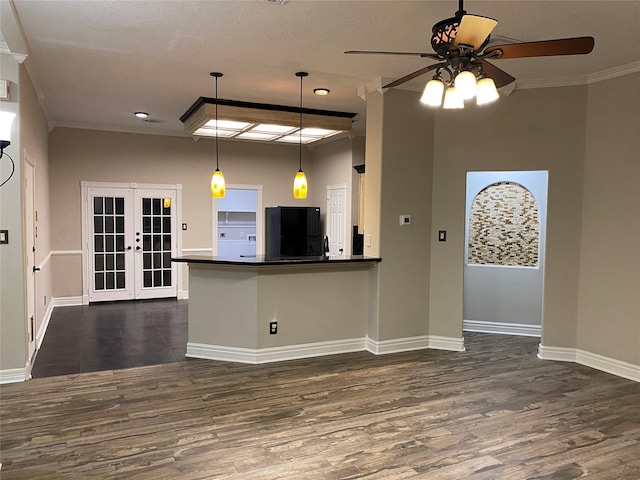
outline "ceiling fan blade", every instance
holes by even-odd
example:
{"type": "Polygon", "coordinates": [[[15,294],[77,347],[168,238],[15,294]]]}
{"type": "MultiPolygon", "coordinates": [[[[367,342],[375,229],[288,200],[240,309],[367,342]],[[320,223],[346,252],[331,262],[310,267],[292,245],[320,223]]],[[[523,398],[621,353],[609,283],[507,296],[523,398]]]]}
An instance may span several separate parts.
{"type": "Polygon", "coordinates": [[[484,72],[495,82],[496,88],[500,88],[511,83],[515,81],[515,78],[485,60],[480,60],[479,62],[481,65],[484,72]]]}
{"type": "Polygon", "coordinates": [[[423,68],[405,76],[398,79],[388,84],[383,86],[382,88],[390,88],[398,86],[431,71],[436,69],[439,67],[444,65],[444,63],[437,63],[439,64],[434,64],[423,68]]]}
{"type": "Polygon", "coordinates": [[[479,49],[498,23],[496,20],[486,17],[468,14],[463,16],[454,39],[453,45],[457,46],[463,44],[472,46],[474,50],[479,49]]]}
{"type": "Polygon", "coordinates": [[[543,41],[521,43],[493,46],[485,49],[483,56],[487,57],[491,53],[497,51],[502,52],[501,54],[491,58],[499,59],[534,57],[545,56],[574,55],[586,54],[590,53],[593,49],[595,41],[593,37],[579,37],[575,38],[560,39],[543,41]]]}
{"type": "Polygon", "coordinates": [[[439,60],[442,58],[437,55],[433,53],[419,52],[406,52],[384,51],[370,51],[352,50],[343,52],[346,54],[368,54],[391,55],[412,56],[416,56],[424,58],[430,58],[439,60]]]}

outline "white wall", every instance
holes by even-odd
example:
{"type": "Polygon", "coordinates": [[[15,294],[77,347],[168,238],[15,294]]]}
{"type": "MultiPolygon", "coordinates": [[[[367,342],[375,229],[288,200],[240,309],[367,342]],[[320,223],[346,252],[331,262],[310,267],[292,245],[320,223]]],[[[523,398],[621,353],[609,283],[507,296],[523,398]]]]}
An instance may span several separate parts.
{"type": "Polygon", "coordinates": [[[464,320],[497,323],[510,323],[540,326],[542,318],[544,249],[546,230],[547,184],[548,172],[544,171],[529,172],[525,171],[504,171],[502,172],[468,172],[467,177],[465,242],[464,299],[464,320]],[[537,267],[524,267],[468,264],[469,221],[472,202],[479,192],[495,182],[511,182],[519,184],[528,189],[537,200],[539,211],[539,247],[537,267]]]}

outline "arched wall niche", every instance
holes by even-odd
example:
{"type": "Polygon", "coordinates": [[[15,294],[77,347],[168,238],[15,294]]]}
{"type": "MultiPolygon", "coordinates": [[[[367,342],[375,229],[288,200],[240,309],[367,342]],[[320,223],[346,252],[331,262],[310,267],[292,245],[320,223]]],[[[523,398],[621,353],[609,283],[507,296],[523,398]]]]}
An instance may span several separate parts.
{"type": "Polygon", "coordinates": [[[532,192],[519,183],[506,181],[489,184],[477,194],[471,204],[468,223],[467,264],[480,265],[537,267],[539,263],[540,223],[539,205],[532,192]]]}

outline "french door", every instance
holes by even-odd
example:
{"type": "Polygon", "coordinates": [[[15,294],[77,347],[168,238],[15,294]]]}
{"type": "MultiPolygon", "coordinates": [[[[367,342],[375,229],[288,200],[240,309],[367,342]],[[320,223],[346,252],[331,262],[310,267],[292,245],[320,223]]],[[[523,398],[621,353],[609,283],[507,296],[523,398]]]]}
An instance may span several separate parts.
{"type": "Polygon", "coordinates": [[[176,191],[132,188],[92,187],[87,189],[87,228],[86,236],[88,245],[88,293],[90,302],[173,297],[177,295],[177,269],[171,261],[171,257],[176,255],[176,191]]]}

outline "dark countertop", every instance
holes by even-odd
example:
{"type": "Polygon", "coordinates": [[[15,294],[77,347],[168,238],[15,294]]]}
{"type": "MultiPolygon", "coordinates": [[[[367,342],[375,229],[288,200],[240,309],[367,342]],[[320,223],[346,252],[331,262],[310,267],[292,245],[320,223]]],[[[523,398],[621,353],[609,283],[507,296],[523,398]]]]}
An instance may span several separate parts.
{"type": "Polygon", "coordinates": [[[183,256],[172,258],[174,262],[198,264],[223,265],[256,266],[278,266],[297,265],[330,264],[377,263],[381,261],[381,258],[367,257],[360,255],[337,257],[311,256],[309,257],[290,257],[284,256],[276,257],[264,256],[227,258],[218,256],[206,255],[183,255],[183,256]]]}

